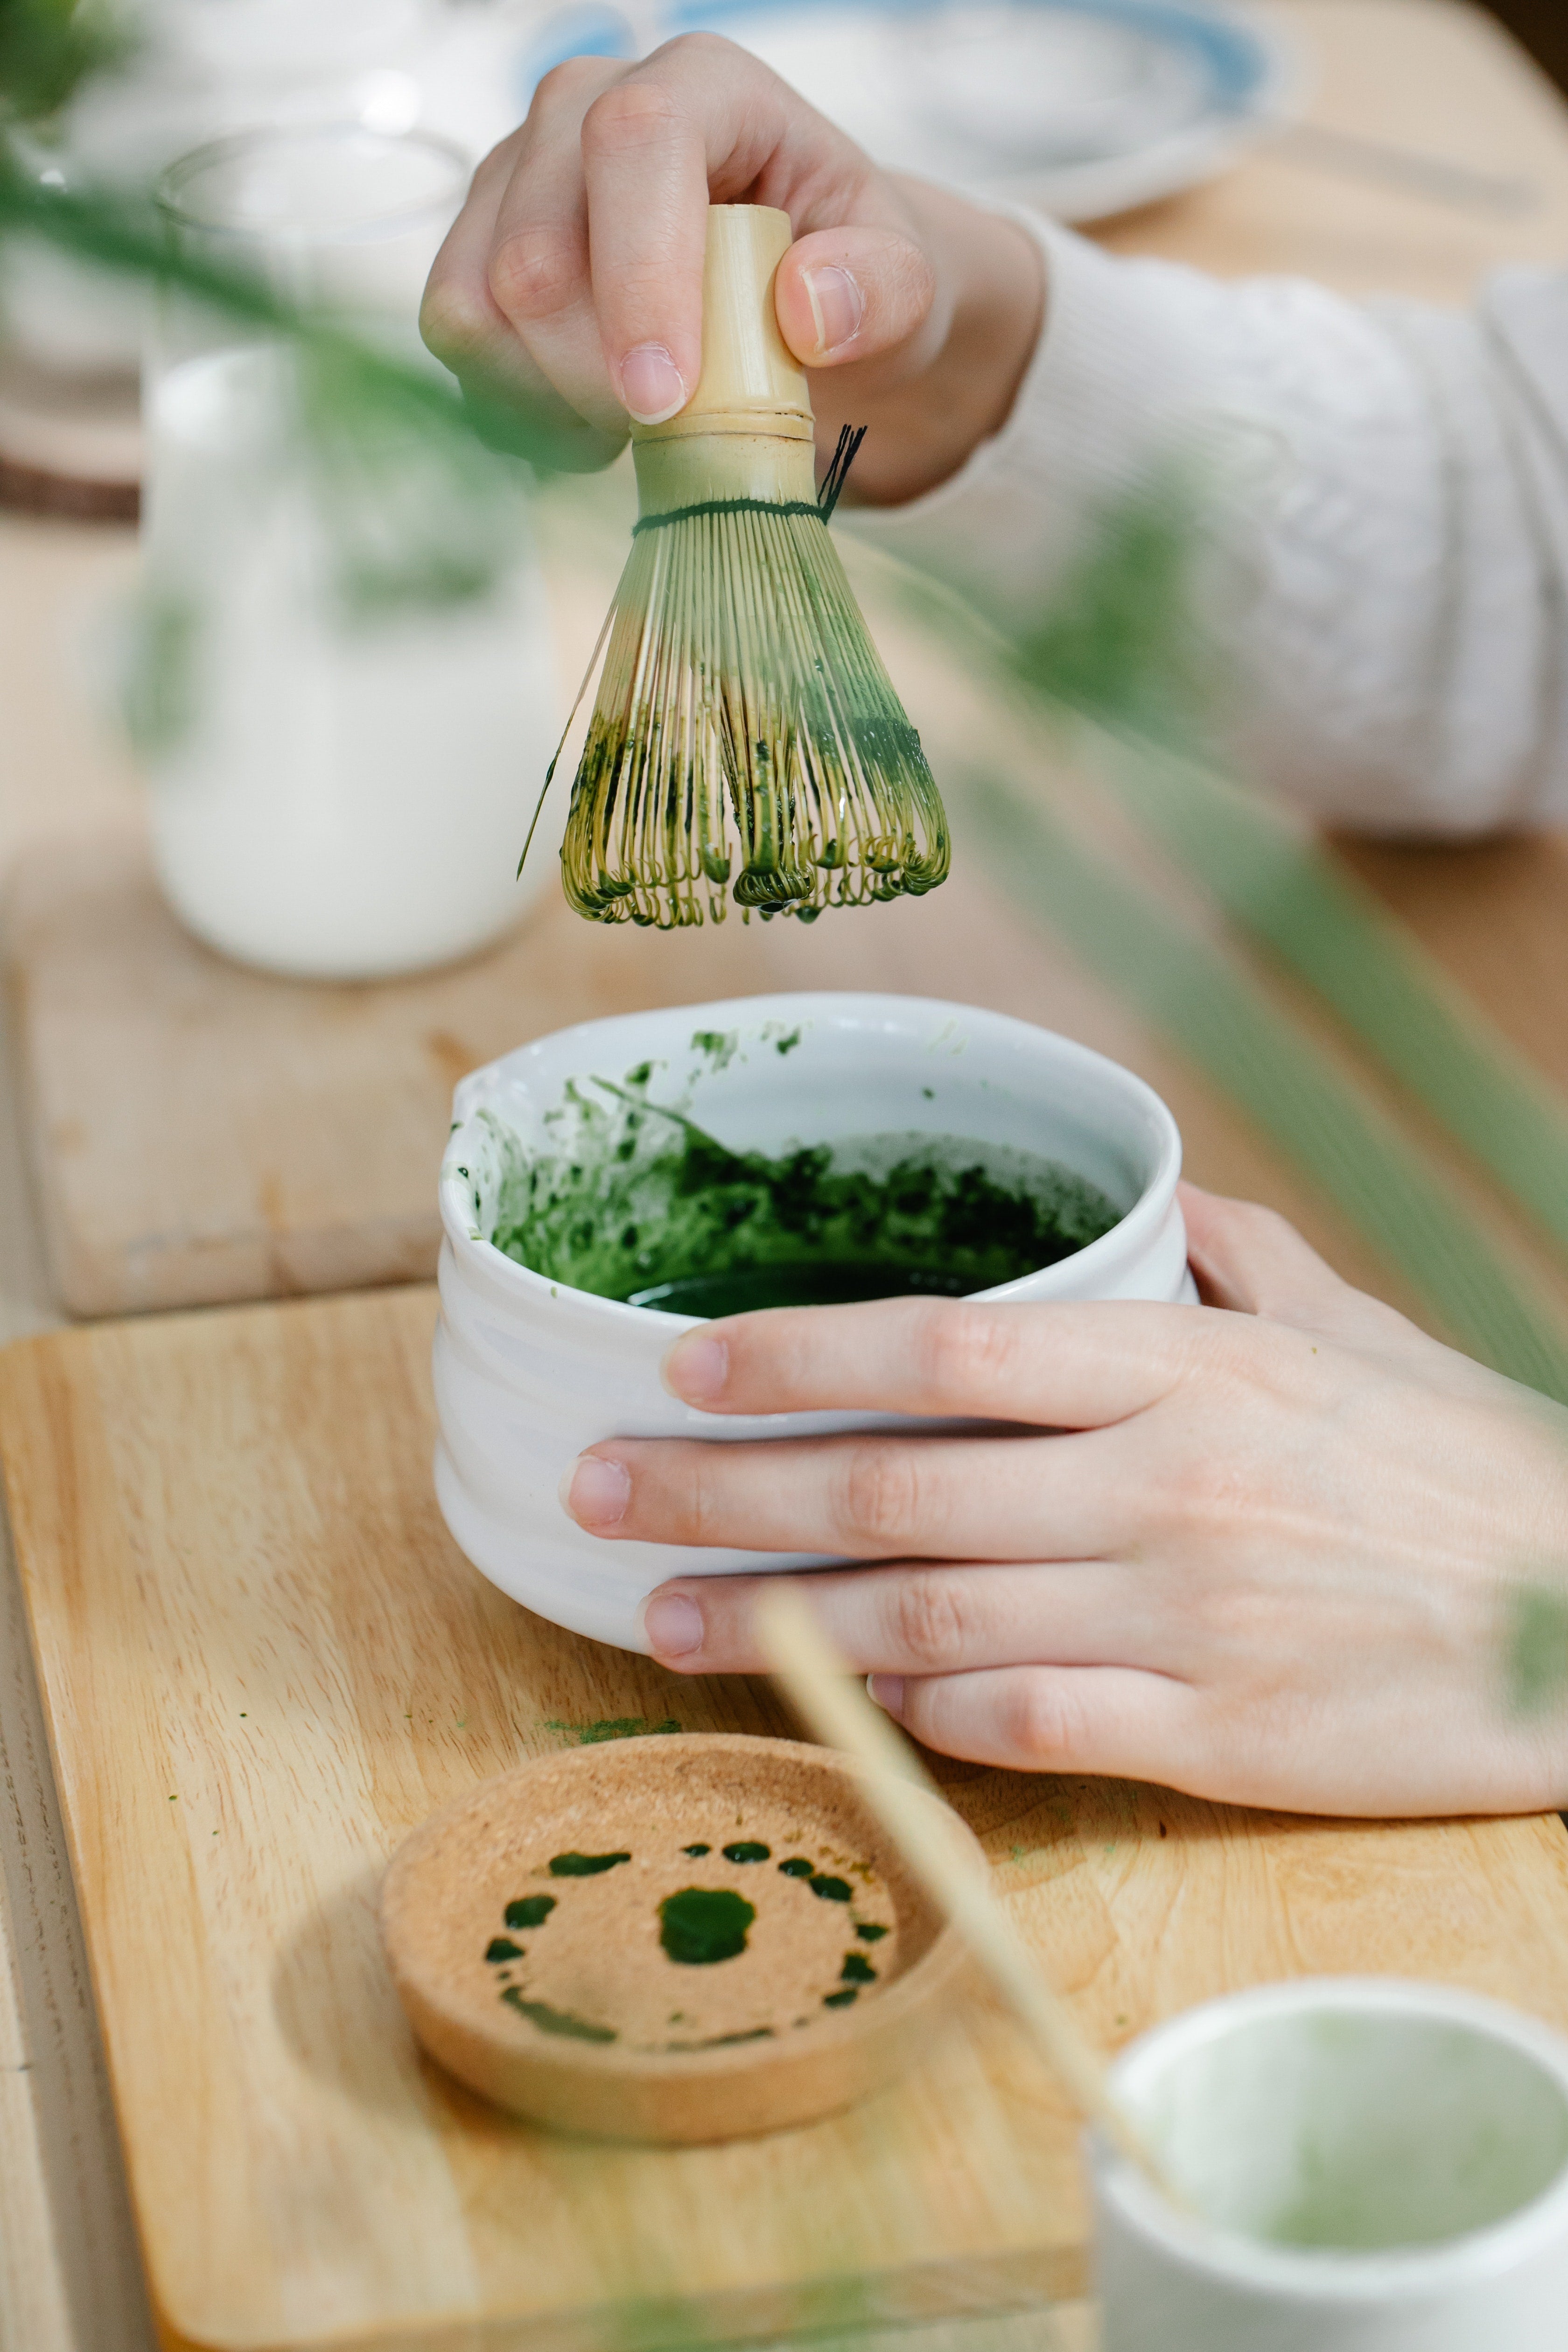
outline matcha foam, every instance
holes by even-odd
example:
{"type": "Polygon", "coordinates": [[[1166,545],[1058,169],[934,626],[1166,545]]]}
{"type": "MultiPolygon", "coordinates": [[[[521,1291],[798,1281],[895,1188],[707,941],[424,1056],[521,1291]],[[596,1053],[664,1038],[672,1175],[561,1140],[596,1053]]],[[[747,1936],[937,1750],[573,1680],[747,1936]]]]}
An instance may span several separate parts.
{"type": "Polygon", "coordinates": [[[621,1086],[602,1077],[571,1087],[557,1122],[561,1149],[531,1154],[514,1144],[501,1181],[490,1238],[497,1248],[551,1280],[609,1298],[697,1316],[914,1293],[958,1296],[1011,1281],[1072,1255],[1116,1224],[1121,1213],[1101,1192],[1063,1165],[1014,1148],[926,1132],[877,1133],[787,1148],[777,1156],[731,1150],[681,1112],[648,1099],[649,1066],[639,1066],[621,1086]]]}

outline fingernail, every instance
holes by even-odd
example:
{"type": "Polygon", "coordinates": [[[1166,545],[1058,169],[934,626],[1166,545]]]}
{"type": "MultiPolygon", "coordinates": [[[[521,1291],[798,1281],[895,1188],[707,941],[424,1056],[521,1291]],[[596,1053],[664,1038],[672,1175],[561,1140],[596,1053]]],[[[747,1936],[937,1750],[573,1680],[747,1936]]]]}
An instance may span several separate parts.
{"type": "Polygon", "coordinates": [[[863,320],[866,306],[864,295],[853,277],[839,266],[826,266],[802,272],[816,332],[818,352],[826,357],[853,340],[863,320]]]}
{"type": "Polygon", "coordinates": [[[904,1693],[904,1680],[902,1676],[873,1674],[867,1678],[867,1694],[878,1706],[896,1719],[901,1719],[904,1693]]]}
{"type": "Polygon", "coordinates": [[[620,1524],[629,1505],[631,1484],[628,1471],[618,1463],[590,1454],[580,1455],[570,1473],[563,1500],[568,1511],[587,1532],[609,1532],[620,1524]]]}
{"type": "Polygon", "coordinates": [[[678,412],[688,400],[687,387],[667,348],[651,342],[627,352],[621,363],[622,401],[633,418],[646,425],[661,423],[678,412]]]}
{"type": "Polygon", "coordinates": [[[666,1386],[681,1400],[700,1406],[719,1399],[726,1386],[730,1361],[726,1342],[706,1332],[697,1331],[685,1336],[674,1345],[665,1361],[663,1375],[666,1386]]]}
{"type": "Polygon", "coordinates": [[[647,1602],[643,1625],[654,1655],[664,1659],[687,1657],[701,1646],[703,1633],[702,1614],[695,1601],[679,1593],[657,1593],[647,1602]]]}

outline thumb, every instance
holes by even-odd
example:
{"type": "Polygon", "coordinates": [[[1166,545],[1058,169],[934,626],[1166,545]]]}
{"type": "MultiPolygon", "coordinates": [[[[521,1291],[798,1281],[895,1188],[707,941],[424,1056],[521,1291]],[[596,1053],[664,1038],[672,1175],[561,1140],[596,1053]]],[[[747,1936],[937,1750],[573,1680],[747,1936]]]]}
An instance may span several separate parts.
{"type": "Polygon", "coordinates": [[[847,226],[809,234],[794,244],[779,266],[774,289],[775,313],[785,342],[801,362],[813,369],[855,362],[889,353],[918,338],[923,347],[936,292],[936,273],[929,257],[910,238],[891,228],[847,226]]]}

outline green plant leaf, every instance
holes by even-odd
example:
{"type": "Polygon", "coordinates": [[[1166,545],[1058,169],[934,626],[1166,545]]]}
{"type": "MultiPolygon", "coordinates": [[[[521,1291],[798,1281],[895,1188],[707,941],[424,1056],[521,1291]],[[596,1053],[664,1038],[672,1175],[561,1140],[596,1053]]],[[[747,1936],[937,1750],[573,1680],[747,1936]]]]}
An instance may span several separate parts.
{"type": "Polygon", "coordinates": [[[1530,1297],[1509,1260],[1493,1246],[1385,1112],[1213,941],[1163,904],[1156,893],[1087,849],[1057,817],[992,777],[975,777],[966,803],[999,877],[1025,908],[1068,943],[1089,969],[1202,1070],[1315,1182],[1421,1297],[1455,1343],[1516,1380],[1568,1403],[1568,1334],[1530,1297]]]}
{"type": "Polygon", "coordinates": [[[41,122],[58,113],[89,78],[123,63],[136,46],[132,30],[103,0],[0,0],[0,121],[41,122]]]}

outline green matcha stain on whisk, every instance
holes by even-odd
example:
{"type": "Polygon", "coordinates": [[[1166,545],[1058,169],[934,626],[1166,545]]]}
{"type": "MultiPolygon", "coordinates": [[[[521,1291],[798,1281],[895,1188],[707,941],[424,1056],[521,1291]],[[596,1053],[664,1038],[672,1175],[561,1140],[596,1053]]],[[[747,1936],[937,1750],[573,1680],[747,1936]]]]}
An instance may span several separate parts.
{"type": "Polygon", "coordinates": [[[826,525],[862,435],[845,429],[820,493],[814,485],[814,430],[805,375],[782,341],[773,310],[773,275],[792,235],[786,214],[753,205],[709,207],[701,380],[690,403],[664,425],[632,429],[640,504],[631,551],[594,660],[604,664],[573,791],[561,856],[565,897],[588,919],[674,929],[723,920],[731,899],[749,917],[815,919],[826,908],[886,902],[934,888],[950,870],[948,823],[921,743],[873,644],[826,525]]]}

